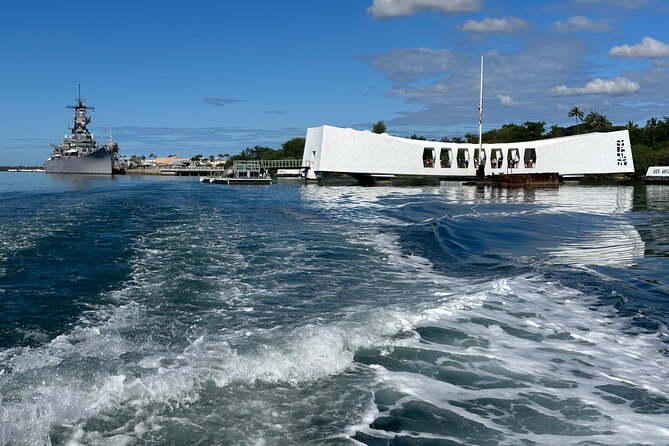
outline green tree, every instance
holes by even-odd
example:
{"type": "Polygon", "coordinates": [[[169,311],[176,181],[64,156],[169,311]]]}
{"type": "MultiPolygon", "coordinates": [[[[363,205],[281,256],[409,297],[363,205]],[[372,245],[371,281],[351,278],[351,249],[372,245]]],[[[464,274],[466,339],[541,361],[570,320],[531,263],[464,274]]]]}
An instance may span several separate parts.
{"type": "Polygon", "coordinates": [[[583,122],[584,117],[584,113],[578,106],[574,106],[568,113],[568,117],[575,117],[576,121],[576,125],[578,129],[579,121],[583,122]]]}
{"type": "Polygon", "coordinates": [[[612,128],[612,124],[606,116],[594,111],[592,111],[582,120],[588,130],[593,131],[599,131],[608,130],[612,128]]]}
{"type": "Polygon", "coordinates": [[[647,120],[646,127],[653,131],[656,129],[659,121],[657,117],[651,117],[651,118],[647,120]]]}
{"type": "Polygon", "coordinates": [[[524,124],[524,126],[527,132],[527,140],[537,140],[542,139],[545,133],[545,127],[546,123],[544,121],[540,121],[534,122],[529,121],[524,124]]]}
{"type": "Polygon", "coordinates": [[[464,136],[464,140],[465,139],[467,143],[469,143],[473,144],[478,142],[478,134],[468,133],[467,132],[464,136]]]}
{"type": "Polygon", "coordinates": [[[633,152],[635,169],[635,173],[639,176],[645,175],[649,166],[664,166],[669,165],[669,144],[665,143],[665,145],[652,148],[642,144],[633,145],[633,152]]]}
{"type": "Polygon", "coordinates": [[[372,132],[377,134],[381,134],[386,133],[387,128],[383,120],[380,120],[373,124],[372,132]]]}
{"type": "Polygon", "coordinates": [[[564,129],[556,124],[553,124],[550,129],[549,136],[549,137],[554,138],[564,136],[564,129]]]}
{"type": "Polygon", "coordinates": [[[631,143],[633,147],[641,141],[643,134],[643,130],[639,128],[639,126],[633,121],[628,121],[625,127],[628,131],[630,136],[631,143]]]}
{"type": "Polygon", "coordinates": [[[306,140],[303,136],[290,139],[282,144],[283,156],[287,159],[302,159],[304,151],[306,140]]]}

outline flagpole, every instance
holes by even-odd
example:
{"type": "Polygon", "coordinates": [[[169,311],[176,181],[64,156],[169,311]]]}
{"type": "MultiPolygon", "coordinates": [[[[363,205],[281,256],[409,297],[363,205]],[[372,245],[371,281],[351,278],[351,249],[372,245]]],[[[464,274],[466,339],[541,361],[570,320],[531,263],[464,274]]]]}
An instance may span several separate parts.
{"type": "Polygon", "coordinates": [[[482,52],[481,56],[480,79],[480,91],[479,114],[479,157],[482,158],[482,138],[483,116],[483,87],[484,65],[484,56],[482,52]]]}

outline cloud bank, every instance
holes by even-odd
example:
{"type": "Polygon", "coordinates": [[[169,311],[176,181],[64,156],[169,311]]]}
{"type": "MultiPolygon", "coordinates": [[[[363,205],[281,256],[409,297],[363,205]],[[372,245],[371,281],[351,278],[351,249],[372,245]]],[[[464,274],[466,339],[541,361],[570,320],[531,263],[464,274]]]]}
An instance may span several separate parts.
{"type": "Polygon", "coordinates": [[[428,10],[446,13],[474,12],[480,10],[481,6],[482,0],[374,0],[372,6],[368,8],[368,12],[376,19],[386,19],[408,17],[413,15],[419,12],[428,10]]]}

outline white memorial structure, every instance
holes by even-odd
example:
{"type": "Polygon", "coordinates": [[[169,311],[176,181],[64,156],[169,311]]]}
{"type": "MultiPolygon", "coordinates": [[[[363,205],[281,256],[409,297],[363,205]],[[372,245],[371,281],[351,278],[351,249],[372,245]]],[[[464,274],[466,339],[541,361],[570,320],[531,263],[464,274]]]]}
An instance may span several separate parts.
{"type": "Polygon", "coordinates": [[[439,177],[445,179],[475,177],[479,165],[485,165],[485,175],[512,174],[557,173],[562,177],[577,177],[586,175],[629,174],[635,172],[628,130],[605,133],[593,133],[533,141],[498,144],[474,144],[416,140],[345,128],[339,128],[325,125],[307,130],[303,161],[308,179],[317,180],[323,179],[334,173],[350,175],[359,179],[369,179],[399,176],[439,177]]]}

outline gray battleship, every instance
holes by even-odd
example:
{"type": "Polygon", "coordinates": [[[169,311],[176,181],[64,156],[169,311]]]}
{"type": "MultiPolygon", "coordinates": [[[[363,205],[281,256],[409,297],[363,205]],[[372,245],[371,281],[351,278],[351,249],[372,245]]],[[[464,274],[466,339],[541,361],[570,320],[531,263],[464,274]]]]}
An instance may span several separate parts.
{"type": "Polygon", "coordinates": [[[45,172],[50,173],[77,174],[99,174],[110,175],[114,173],[122,173],[122,168],[118,154],[118,145],[112,141],[110,133],[107,143],[99,145],[86,126],[92,121],[87,112],[93,111],[94,107],[84,105],[84,101],[81,96],[81,90],[79,87],[79,96],[77,100],[77,105],[66,107],[74,110],[74,122],[70,136],[66,136],[61,144],[53,145],[53,151],[50,157],[44,164],[45,172]]]}

